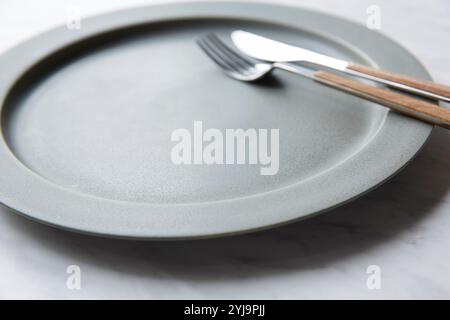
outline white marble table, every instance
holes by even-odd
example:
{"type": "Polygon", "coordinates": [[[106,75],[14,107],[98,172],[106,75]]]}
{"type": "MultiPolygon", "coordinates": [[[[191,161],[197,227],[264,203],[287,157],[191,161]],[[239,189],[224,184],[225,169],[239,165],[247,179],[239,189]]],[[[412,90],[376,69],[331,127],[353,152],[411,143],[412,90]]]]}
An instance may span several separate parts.
{"type": "MultiPolygon", "coordinates": [[[[61,298],[65,299],[86,298],[147,298],[151,299],[212,298],[261,298],[265,299],[364,298],[372,299],[389,298],[450,298],[450,133],[437,128],[427,145],[414,162],[388,183],[354,202],[318,217],[273,230],[231,238],[185,242],[136,242],[102,239],[64,232],[29,221],[0,208],[0,298],[61,298]],[[81,290],[69,290],[66,286],[66,267],[77,264],[81,269],[81,290]],[[370,264],[381,267],[381,290],[369,290],[366,285],[366,269],[370,264]]],[[[438,82],[450,83],[450,4],[447,0],[423,1],[353,0],[325,1],[294,1],[294,3],[347,17],[364,24],[366,20],[366,7],[376,3],[381,9],[382,31],[401,43],[417,55],[438,82]]],[[[0,3],[0,52],[20,41],[57,24],[64,23],[67,6],[76,5],[86,15],[144,3],[149,1],[124,1],[54,0],[28,1],[4,0],[0,3]]]]}

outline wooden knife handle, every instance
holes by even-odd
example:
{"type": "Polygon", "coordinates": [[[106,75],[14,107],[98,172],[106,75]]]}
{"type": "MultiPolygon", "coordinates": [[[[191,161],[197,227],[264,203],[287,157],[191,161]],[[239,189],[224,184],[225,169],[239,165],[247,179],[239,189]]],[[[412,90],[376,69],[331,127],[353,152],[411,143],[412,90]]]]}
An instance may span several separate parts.
{"type": "Polygon", "coordinates": [[[361,65],[355,64],[349,64],[347,67],[348,70],[354,71],[363,74],[375,77],[409,86],[417,89],[427,91],[450,99],[450,86],[443,85],[435,83],[431,81],[417,79],[410,77],[381,70],[361,65]]]}
{"type": "Polygon", "coordinates": [[[314,74],[314,80],[332,87],[380,104],[407,115],[427,122],[433,124],[438,125],[450,130],[450,110],[422,100],[414,98],[386,89],[371,86],[364,83],[336,75],[336,74],[323,71],[316,71],[314,74]]]}

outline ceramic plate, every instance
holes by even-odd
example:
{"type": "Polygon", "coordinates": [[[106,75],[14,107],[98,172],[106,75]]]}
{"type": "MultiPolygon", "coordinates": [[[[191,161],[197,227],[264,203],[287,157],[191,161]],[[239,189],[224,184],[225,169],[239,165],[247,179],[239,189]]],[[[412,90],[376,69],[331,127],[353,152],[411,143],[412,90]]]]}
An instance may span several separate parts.
{"type": "Polygon", "coordinates": [[[214,31],[227,40],[232,29],[244,29],[344,59],[426,79],[430,76],[417,60],[403,48],[383,35],[348,21],[316,12],[275,5],[232,2],[200,2],[144,7],[83,19],[79,29],[60,27],[42,34],[6,52],[0,59],[1,140],[0,145],[0,202],[30,218],[65,229],[105,236],[146,239],[208,237],[256,230],[289,222],[332,208],[358,196],[386,180],[411,160],[424,143],[432,130],[431,126],[388,111],[384,108],[288,73],[277,71],[271,81],[257,85],[238,82],[226,77],[198,48],[195,41],[201,34],[214,31]],[[261,175],[260,165],[177,165],[170,159],[174,144],[170,135],[181,127],[193,133],[195,121],[201,121],[204,129],[279,129],[279,168],[275,175],[261,175]]]}

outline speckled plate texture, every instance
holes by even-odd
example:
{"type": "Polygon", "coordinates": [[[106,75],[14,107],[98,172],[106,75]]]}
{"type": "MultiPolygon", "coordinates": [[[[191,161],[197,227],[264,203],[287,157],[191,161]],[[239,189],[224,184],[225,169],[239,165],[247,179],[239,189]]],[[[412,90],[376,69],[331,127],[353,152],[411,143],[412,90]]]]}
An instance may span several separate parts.
{"type": "Polygon", "coordinates": [[[0,56],[0,97],[1,119],[0,164],[0,202],[17,212],[38,221],[69,230],[104,236],[143,239],[176,239],[199,238],[246,232],[278,225],[316,214],[351,200],[385,181],[410,161],[426,141],[432,129],[430,125],[397,114],[377,105],[278,70],[270,83],[255,85],[238,82],[226,77],[197,47],[195,39],[207,32],[215,32],[228,41],[230,30],[245,29],[333,56],[429,80],[427,72],[409,52],[384,35],[348,21],[316,12],[276,5],[233,2],[199,2],[153,6],[126,10],[83,19],[79,30],[63,26],[38,35],[0,56]],[[279,170],[277,175],[260,175],[259,167],[254,165],[175,165],[170,158],[172,148],[171,133],[178,128],[192,129],[195,120],[201,120],[205,128],[248,128],[279,129],[279,170]]]}

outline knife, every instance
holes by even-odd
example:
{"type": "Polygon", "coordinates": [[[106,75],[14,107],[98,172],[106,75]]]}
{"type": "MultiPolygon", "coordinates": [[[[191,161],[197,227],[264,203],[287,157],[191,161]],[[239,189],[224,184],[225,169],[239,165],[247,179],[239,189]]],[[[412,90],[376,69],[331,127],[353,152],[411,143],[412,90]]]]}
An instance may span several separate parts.
{"type": "Polygon", "coordinates": [[[305,62],[324,67],[385,84],[392,87],[418,95],[428,98],[450,102],[450,86],[438,84],[431,81],[422,80],[369,67],[349,62],[331,57],[309,50],[277,41],[252,33],[240,30],[236,30],[231,33],[231,39],[238,49],[249,56],[261,60],[273,62],[305,62]]]}

